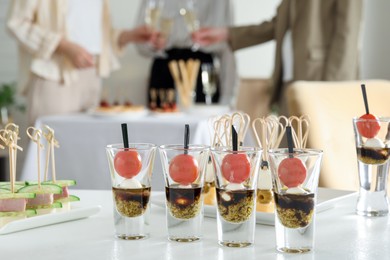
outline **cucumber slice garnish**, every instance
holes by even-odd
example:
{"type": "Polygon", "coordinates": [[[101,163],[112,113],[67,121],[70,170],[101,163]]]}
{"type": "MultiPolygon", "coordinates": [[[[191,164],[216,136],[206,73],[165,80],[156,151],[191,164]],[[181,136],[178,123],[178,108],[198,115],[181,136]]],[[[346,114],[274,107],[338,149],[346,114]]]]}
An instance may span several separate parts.
{"type": "Polygon", "coordinates": [[[42,183],[49,184],[54,184],[61,186],[61,187],[72,186],[76,185],[76,181],[74,180],[56,180],[55,184],[51,179],[51,181],[47,181],[42,183]]]}
{"type": "Polygon", "coordinates": [[[10,199],[25,198],[29,199],[30,198],[35,198],[36,196],[36,194],[34,193],[11,193],[11,191],[7,189],[4,189],[0,188],[0,199],[10,199]]]}
{"type": "MultiPolygon", "coordinates": [[[[4,185],[0,185],[0,188],[3,189],[11,190],[11,185],[9,184],[2,184],[4,185]]],[[[14,186],[14,190],[17,191],[21,188],[25,186],[25,184],[15,184],[14,186]]]]}
{"type": "Polygon", "coordinates": [[[52,193],[53,194],[61,194],[62,192],[62,187],[58,185],[54,184],[41,184],[40,189],[37,183],[32,185],[29,185],[22,188],[18,190],[18,193],[33,192],[33,193],[42,194],[52,193]]]}
{"type": "Polygon", "coordinates": [[[19,217],[24,216],[28,217],[35,216],[37,213],[35,209],[27,209],[27,210],[20,212],[0,212],[0,217],[19,217]]]}
{"type": "MultiPolygon", "coordinates": [[[[22,186],[26,185],[26,182],[24,181],[17,181],[13,184],[18,185],[22,185],[22,186]]],[[[11,182],[0,182],[0,186],[7,185],[11,184],[9,183],[11,182]]]]}
{"type": "Polygon", "coordinates": [[[57,200],[55,201],[57,202],[62,202],[60,203],[71,202],[80,201],[80,198],[74,195],[68,195],[70,196],[65,198],[61,198],[57,200]]]}
{"type": "Polygon", "coordinates": [[[32,206],[28,207],[27,205],[28,209],[33,209],[37,210],[42,209],[59,208],[62,208],[62,203],[60,202],[55,202],[49,205],[38,205],[32,206]]]}

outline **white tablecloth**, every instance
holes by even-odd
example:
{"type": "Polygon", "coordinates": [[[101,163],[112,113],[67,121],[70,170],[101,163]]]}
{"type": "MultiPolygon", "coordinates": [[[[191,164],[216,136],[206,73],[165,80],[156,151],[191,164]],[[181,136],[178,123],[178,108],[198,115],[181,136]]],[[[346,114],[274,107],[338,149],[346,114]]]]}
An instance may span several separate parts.
{"type": "MultiPolygon", "coordinates": [[[[217,245],[217,233],[216,218],[205,218],[203,226],[203,239],[198,242],[188,243],[171,242],[167,240],[167,232],[165,223],[165,209],[152,205],[150,222],[152,231],[149,239],[137,241],[125,241],[114,238],[112,199],[111,191],[97,191],[80,190],[70,192],[81,197],[81,205],[101,205],[102,209],[100,213],[90,218],[58,224],[0,236],[0,259],[26,260],[37,259],[43,260],[62,259],[126,260],[131,259],[168,259],[189,260],[212,259],[226,260],[279,259],[308,259],[312,260],[347,259],[390,259],[390,226],[389,217],[368,218],[355,215],[356,196],[337,202],[334,208],[317,214],[314,252],[298,255],[294,255],[278,253],[275,249],[275,231],[273,226],[256,225],[255,242],[254,246],[246,248],[225,248],[217,245]]],[[[162,194],[158,192],[152,192],[152,196],[162,194]]]]}
{"type": "MultiPolygon", "coordinates": [[[[99,117],[86,114],[41,117],[37,122],[36,127],[48,125],[55,130],[55,135],[60,144],[60,148],[55,149],[57,179],[73,179],[77,181],[77,188],[86,189],[107,189],[111,187],[105,148],[109,144],[122,143],[121,123],[128,123],[129,142],[153,143],[157,145],[168,144],[182,144],[184,140],[184,125],[189,123],[191,135],[190,144],[210,144],[210,137],[207,122],[208,116],[198,116],[186,114],[160,115],[149,115],[138,117],[99,117]]],[[[26,157],[20,180],[37,180],[37,164],[36,145],[31,142],[27,151],[26,157]]],[[[157,149],[153,175],[152,186],[154,190],[162,190],[164,186],[163,176],[159,154],[157,149]]],[[[44,151],[41,157],[45,157],[44,151]]]]}

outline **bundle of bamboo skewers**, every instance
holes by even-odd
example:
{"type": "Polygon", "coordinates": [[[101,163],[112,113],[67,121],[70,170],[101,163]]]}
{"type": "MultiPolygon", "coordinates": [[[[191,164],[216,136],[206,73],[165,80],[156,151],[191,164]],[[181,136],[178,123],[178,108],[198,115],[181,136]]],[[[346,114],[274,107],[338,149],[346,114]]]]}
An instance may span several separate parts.
{"type": "Polygon", "coordinates": [[[181,60],[175,61],[177,60],[172,60],[169,64],[169,68],[175,83],[175,86],[177,90],[180,102],[184,108],[189,108],[193,101],[194,94],[195,88],[200,66],[200,60],[189,59],[188,61],[181,60]]]}

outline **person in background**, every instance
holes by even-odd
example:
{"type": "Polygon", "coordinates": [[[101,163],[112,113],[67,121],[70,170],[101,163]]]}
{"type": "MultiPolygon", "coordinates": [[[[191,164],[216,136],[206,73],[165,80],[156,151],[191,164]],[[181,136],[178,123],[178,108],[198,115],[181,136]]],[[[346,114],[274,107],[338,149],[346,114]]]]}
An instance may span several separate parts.
{"type": "Polygon", "coordinates": [[[276,15],[272,20],[256,25],[226,28],[204,27],[193,34],[193,40],[202,46],[207,46],[226,41],[233,51],[273,40],[276,41],[275,63],[272,78],[272,91],[271,104],[283,110],[284,102],[282,98],[285,86],[290,82],[298,80],[317,81],[337,81],[357,79],[359,74],[359,41],[362,13],[362,0],[283,0],[277,9],[276,15]]]}
{"type": "Polygon", "coordinates": [[[150,42],[154,34],[148,27],[140,26],[131,30],[116,30],[111,27],[111,20],[108,0],[53,0],[49,1],[27,0],[11,0],[7,22],[7,28],[17,41],[19,45],[19,86],[27,96],[28,117],[29,123],[33,124],[38,117],[45,115],[69,113],[84,111],[96,107],[100,101],[101,79],[109,76],[111,71],[119,68],[119,63],[116,56],[129,43],[150,42]]]}
{"type": "MultiPolygon", "coordinates": [[[[140,9],[137,24],[140,25],[146,23],[160,32],[159,37],[155,38],[155,45],[145,44],[136,44],[137,48],[140,54],[153,59],[148,84],[148,96],[150,104],[155,102],[160,103],[164,96],[164,92],[173,93],[175,88],[174,81],[168,67],[168,63],[173,60],[181,60],[196,59],[200,60],[202,64],[208,64],[214,67],[218,74],[218,87],[216,92],[212,98],[212,102],[233,107],[235,106],[236,89],[238,85],[238,77],[236,71],[235,59],[233,54],[227,44],[223,42],[211,46],[203,47],[196,46],[191,38],[191,32],[198,29],[199,26],[210,26],[225,27],[231,25],[233,19],[230,1],[224,0],[165,0],[162,4],[162,0],[143,0],[140,9]],[[156,22],[150,21],[151,16],[150,3],[156,5],[160,4],[160,12],[156,22]],[[165,28],[166,19],[171,20],[170,24],[171,28],[165,28]]],[[[205,103],[205,97],[201,76],[201,72],[199,72],[196,85],[196,103],[205,103]]]]}

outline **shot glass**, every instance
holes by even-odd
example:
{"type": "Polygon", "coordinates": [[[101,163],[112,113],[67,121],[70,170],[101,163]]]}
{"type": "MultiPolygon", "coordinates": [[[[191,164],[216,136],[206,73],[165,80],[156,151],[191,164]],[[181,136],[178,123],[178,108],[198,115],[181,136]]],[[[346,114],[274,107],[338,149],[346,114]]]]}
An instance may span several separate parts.
{"type": "Polygon", "coordinates": [[[188,149],[183,148],[183,145],[163,145],[159,147],[165,182],[166,202],[166,214],[168,234],[168,239],[172,241],[183,242],[190,242],[199,240],[202,236],[203,208],[202,190],[204,185],[205,167],[207,163],[209,151],[208,146],[200,145],[189,145],[188,149]]]}
{"type": "Polygon", "coordinates": [[[357,201],[356,212],[359,215],[372,217],[379,216],[384,216],[388,214],[388,209],[387,184],[389,169],[390,141],[390,118],[382,118],[376,119],[365,119],[353,118],[353,125],[355,136],[359,177],[359,196],[357,201]]]}
{"type": "Polygon", "coordinates": [[[114,215],[115,237],[128,240],[137,240],[149,237],[149,224],[151,184],[151,180],[156,149],[155,144],[141,143],[131,143],[128,148],[123,148],[123,145],[119,144],[108,145],[106,149],[112,185],[114,207],[113,209],[114,215]]]}
{"type": "Polygon", "coordinates": [[[289,153],[287,149],[276,149],[269,151],[270,166],[272,174],[275,204],[276,208],[275,213],[276,247],[278,251],[290,253],[303,253],[313,250],[314,246],[316,205],[319,175],[323,154],[321,150],[307,149],[294,149],[294,153],[289,153]]]}
{"type": "Polygon", "coordinates": [[[254,242],[256,218],[256,195],[258,174],[261,152],[258,148],[250,147],[241,147],[239,151],[234,151],[230,148],[218,147],[211,150],[214,166],[216,176],[215,181],[217,200],[217,217],[218,243],[223,246],[232,247],[246,247],[252,245],[254,242]]]}

